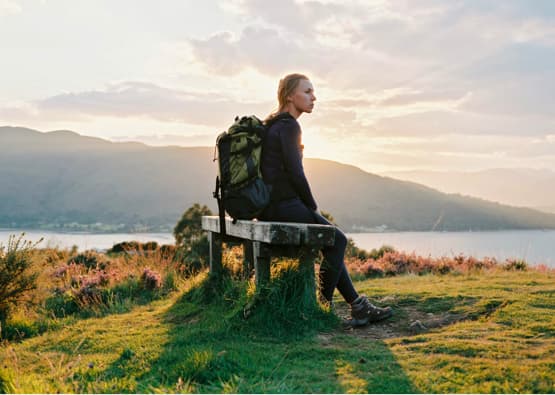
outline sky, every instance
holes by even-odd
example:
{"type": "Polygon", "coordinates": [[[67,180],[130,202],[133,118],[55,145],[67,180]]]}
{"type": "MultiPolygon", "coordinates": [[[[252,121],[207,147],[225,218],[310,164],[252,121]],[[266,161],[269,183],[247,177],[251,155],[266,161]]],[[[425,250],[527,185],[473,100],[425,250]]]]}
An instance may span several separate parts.
{"type": "Polygon", "coordinates": [[[152,0],[0,0],[0,126],[24,126],[42,131],[65,130],[116,141],[139,141],[151,145],[213,146],[217,135],[227,128],[236,115],[255,114],[262,118],[275,109],[278,80],[288,73],[300,72],[309,76],[314,86],[317,100],[313,113],[300,116],[306,157],[316,157],[351,164],[370,172],[405,170],[475,171],[492,168],[555,168],[555,0],[449,0],[282,1],[242,0],[226,1],[152,0]]]}

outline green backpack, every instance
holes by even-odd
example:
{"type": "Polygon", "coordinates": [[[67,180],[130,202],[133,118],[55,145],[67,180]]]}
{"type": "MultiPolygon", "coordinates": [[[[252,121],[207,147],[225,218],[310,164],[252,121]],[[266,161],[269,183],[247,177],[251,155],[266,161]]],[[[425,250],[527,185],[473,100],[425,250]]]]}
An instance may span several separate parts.
{"type": "Polygon", "coordinates": [[[270,189],[263,181],[260,166],[263,140],[265,136],[266,128],[261,120],[254,115],[250,116],[236,117],[234,122],[229,129],[217,136],[214,161],[218,160],[218,175],[216,179],[216,187],[214,196],[218,201],[221,234],[225,235],[225,223],[224,216],[226,211],[233,218],[234,222],[239,219],[252,219],[258,216],[270,202],[270,189]]]}

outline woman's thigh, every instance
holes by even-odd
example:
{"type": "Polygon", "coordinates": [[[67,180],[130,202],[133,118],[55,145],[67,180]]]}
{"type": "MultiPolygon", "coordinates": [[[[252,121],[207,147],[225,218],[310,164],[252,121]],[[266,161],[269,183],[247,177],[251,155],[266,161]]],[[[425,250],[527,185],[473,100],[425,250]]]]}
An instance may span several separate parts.
{"type": "Polygon", "coordinates": [[[284,222],[307,223],[319,223],[316,216],[318,214],[306,207],[299,198],[293,198],[277,203],[272,211],[270,220],[284,222]]]}

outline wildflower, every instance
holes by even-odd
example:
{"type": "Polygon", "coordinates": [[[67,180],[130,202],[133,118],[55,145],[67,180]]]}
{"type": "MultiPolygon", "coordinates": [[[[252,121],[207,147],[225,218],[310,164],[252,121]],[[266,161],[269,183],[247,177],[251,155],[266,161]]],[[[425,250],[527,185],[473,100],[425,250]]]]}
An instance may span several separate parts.
{"type": "Polygon", "coordinates": [[[145,268],[141,276],[140,281],[144,288],[150,290],[154,290],[160,288],[162,284],[162,280],[161,275],[157,272],[149,268],[145,268]]]}

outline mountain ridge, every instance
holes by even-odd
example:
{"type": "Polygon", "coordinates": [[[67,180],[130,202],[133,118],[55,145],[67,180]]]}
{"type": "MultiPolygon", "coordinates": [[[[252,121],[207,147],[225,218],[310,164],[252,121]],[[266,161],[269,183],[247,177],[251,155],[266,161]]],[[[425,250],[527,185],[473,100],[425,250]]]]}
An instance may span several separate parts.
{"type": "Polygon", "coordinates": [[[547,212],[555,213],[555,207],[552,196],[555,196],[555,172],[549,169],[513,168],[494,168],[480,171],[468,172],[442,171],[400,171],[384,172],[380,174],[401,180],[408,180],[426,185],[445,193],[458,193],[514,206],[534,208],[547,212]]]}
{"type": "MultiPolygon", "coordinates": [[[[0,143],[4,151],[0,159],[0,185],[4,186],[0,191],[0,227],[44,227],[51,226],[65,229],[73,225],[101,223],[115,229],[146,230],[171,229],[183,212],[194,203],[206,204],[215,212],[216,203],[212,196],[217,169],[213,161],[213,147],[181,147],[177,146],[153,147],[137,142],[114,142],[94,137],[82,136],[74,132],[65,133],[41,132],[30,129],[22,132],[12,128],[0,127],[0,143]]],[[[320,209],[331,213],[338,224],[347,231],[359,230],[395,230],[399,231],[524,229],[555,228],[555,216],[528,209],[506,206],[479,199],[443,193],[424,185],[408,181],[402,181],[367,172],[355,166],[318,158],[306,158],[303,164],[320,209]]]]}

